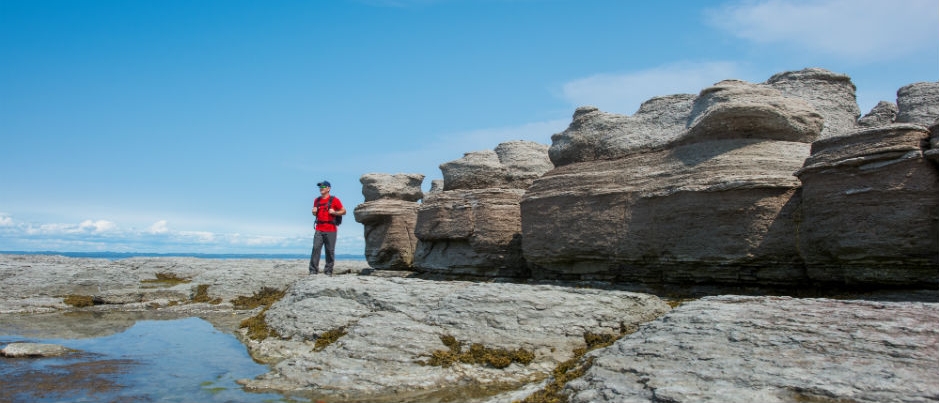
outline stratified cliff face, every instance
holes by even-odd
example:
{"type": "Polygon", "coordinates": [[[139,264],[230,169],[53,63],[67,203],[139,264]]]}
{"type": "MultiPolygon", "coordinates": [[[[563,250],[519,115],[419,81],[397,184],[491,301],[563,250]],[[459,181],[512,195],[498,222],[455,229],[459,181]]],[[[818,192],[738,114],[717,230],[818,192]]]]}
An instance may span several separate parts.
{"type": "MultiPolygon", "coordinates": [[[[821,134],[825,120],[809,102],[788,96],[769,85],[725,80],[705,90],[686,108],[675,109],[664,103],[662,113],[681,110],[686,126],[676,133],[665,134],[672,140],[664,145],[654,142],[644,149],[638,146],[628,155],[613,159],[580,161],[557,168],[536,181],[522,200],[523,250],[528,261],[538,266],[534,274],[542,277],[571,276],[651,283],[671,282],[786,283],[802,276],[792,216],[797,211],[800,182],[792,173],[801,168],[810,151],[810,143],[821,134]]],[[[559,137],[577,137],[579,130],[575,127],[559,137]]],[[[595,115],[594,120],[607,119],[602,115],[595,115]]]]}
{"type": "Polygon", "coordinates": [[[832,282],[856,282],[890,284],[928,283],[937,277],[939,250],[939,171],[935,165],[924,158],[923,144],[928,144],[929,132],[922,126],[910,124],[891,124],[813,143],[811,157],[805,161],[805,167],[796,173],[803,183],[802,218],[798,233],[800,251],[809,269],[806,274],[813,280],[832,282]]]}
{"type": "Polygon", "coordinates": [[[939,283],[939,180],[928,129],[939,116],[939,91],[936,83],[918,83],[898,90],[897,106],[880,104],[858,123],[859,114],[850,77],[819,69],[781,73],[758,85],[729,79],[701,91],[696,97],[681,95],[651,99],[633,116],[612,115],[590,107],[578,108],[569,129],[553,136],[550,156],[557,167],[535,181],[521,201],[523,253],[535,277],[588,278],[640,283],[790,285],[812,282],[881,285],[933,285],[939,283]]]}
{"type": "MultiPolygon", "coordinates": [[[[939,276],[939,83],[915,83],[899,89],[896,102],[882,102],[861,118],[855,98],[855,87],[848,76],[816,68],[776,74],[761,84],[726,79],[696,94],[682,94],[652,98],[631,117],[603,112],[594,107],[578,107],[566,131],[553,135],[550,148],[530,142],[501,143],[495,150],[467,153],[463,158],[440,165],[444,178],[418,207],[414,232],[417,240],[411,269],[450,274],[598,280],[650,284],[703,284],[781,286],[816,284],[879,286],[937,286],[939,276]]],[[[380,240],[369,238],[368,251],[380,240]]]]}

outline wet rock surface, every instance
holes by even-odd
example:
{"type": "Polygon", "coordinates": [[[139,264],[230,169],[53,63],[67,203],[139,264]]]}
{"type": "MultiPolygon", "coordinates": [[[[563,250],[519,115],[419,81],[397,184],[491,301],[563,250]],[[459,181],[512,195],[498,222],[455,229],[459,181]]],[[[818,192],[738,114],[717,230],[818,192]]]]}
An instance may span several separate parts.
{"type": "Polygon", "coordinates": [[[41,343],[18,342],[7,344],[4,348],[0,349],[0,356],[13,358],[26,357],[53,357],[67,354],[71,351],[63,346],[55,344],[41,343]]]}

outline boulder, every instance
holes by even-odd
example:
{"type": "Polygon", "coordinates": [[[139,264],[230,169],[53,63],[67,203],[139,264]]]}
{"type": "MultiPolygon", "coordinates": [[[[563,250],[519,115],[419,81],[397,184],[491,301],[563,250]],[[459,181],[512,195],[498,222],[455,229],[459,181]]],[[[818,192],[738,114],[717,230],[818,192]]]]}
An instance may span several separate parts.
{"type": "Polygon", "coordinates": [[[417,240],[414,230],[417,220],[417,214],[420,204],[412,201],[389,199],[370,200],[356,206],[354,213],[355,220],[363,225],[365,238],[365,255],[370,267],[374,269],[409,269],[412,265],[417,244],[417,240]]]}
{"type": "Polygon", "coordinates": [[[498,158],[498,156],[494,150],[484,150],[465,153],[463,158],[439,165],[444,177],[445,190],[464,189],[472,189],[497,187],[504,182],[505,170],[498,158]]]}
{"type": "Polygon", "coordinates": [[[897,103],[899,111],[895,121],[898,123],[912,123],[928,127],[939,119],[939,82],[920,82],[901,87],[897,92],[897,103]]]}
{"type": "Polygon", "coordinates": [[[858,126],[864,128],[874,127],[887,125],[893,123],[896,118],[898,111],[897,105],[891,102],[884,101],[880,101],[870,112],[858,120],[858,126]]]}
{"type": "Polygon", "coordinates": [[[363,186],[362,192],[366,202],[384,199],[400,200],[404,201],[417,202],[424,196],[421,188],[424,177],[424,174],[410,173],[409,174],[403,173],[395,174],[369,173],[364,175],[360,178],[360,182],[363,186]]]}
{"type": "Polygon", "coordinates": [[[249,344],[253,355],[273,364],[270,373],[242,382],[250,390],[278,390],[333,401],[467,401],[469,391],[476,391],[476,396],[484,396],[542,379],[559,363],[572,357],[574,349],[585,347],[584,333],[613,334],[632,329],[669,311],[668,305],[654,296],[618,291],[539,285],[454,281],[442,282],[406,278],[350,277],[312,277],[295,284],[283,299],[272,306],[265,314],[267,326],[281,336],[249,344]],[[446,335],[463,344],[462,351],[469,351],[473,343],[489,349],[525,350],[532,354],[531,363],[514,362],[504,369],[481,363],[455,362],[446,366],[426,365],[435,353],[450,351],[442,340],[446,335]],[[315,342],[342,328],[342,334],[331,344],[314,349],[315,342]],[[440,392],[446,392],[449,399],[442,398],[440,392]]]}
{"type": "Polygon", "coordinates": [[[419,241],[415,252],[414,267],[419,270],[430,272],[453,274],[522,277],[527,276],[527,266],[521,254],[521,223],[519,202],[524,193],[523,189],[489,189],[455,190],[428,193],[417,214],[417,224],[414,232],[419,241]]]}
{"type": "Polygon", "coordinates": [[[814,142],[811,156],[797,173],[802,183],[802,219],[799,232],[800,250],[808,266],[808,276],[817,281],[879,284],[886,285],[939,285],[936,269],[939,263],[939,169],[924,158],[923,147],[930,134],[923,126],[908,124],[893,124],[814,142]]]}
{"type": "Polygon", "coordinates": [[[856,99],[856,88],[849,76],[818,68],[808,68],[803,70],[778,73],[764,83],[781,92],[786,96],[801,99],[812,105],[824,119],[824,126],[819,136],[822,139],[841,135],[855,130],[860,111],[856,99]]]}
{"type": "Polygon", "coordinates": [[[702,91],[694,103],[694,108],[690,117],[690,129],[681,138],[682,143],[697,141],[733,138],[738,139],[753,138],[810,143],[818,137],[823,127],[823,118],[812,105],[802,99],[785,97],[780,91],[768,86],[748,83],[736,80],[726,80],[702,91]]]}
{"type": "Polygon", "coordinates": [[[511,141],[498,144],[494,150],[505,171],[505,183],[497,187],[517,189],[526,189],[531,186],[533,180],[541,176],[554,167],[548,156],[548,145],[527,141],[511,141]]]}
{"type": "Polygon", "coordinates": [[[936,343],[939,338],[939,303],[848,301],[778,297],[750,297],[726,296],[706,298],[684,304],[609,347],[591,351],[592,365],[582,377],[569,383],[565,389],[572,403],[635,402],[884,402],[890,401],[921,402],[934,401],[939,394],[939,373],[935,369],[939,354],[936,343]]]}
{"type": "Polygon", "coordinates": [[[552,144],[549,150],[549,156],[555,166],[561,166],[573,163],[620,158],[642,150],[661,148],[681,135],[686,129],[696,96],[691,94],[679,94],[653,98],[643,103],[634,115],[628,116],[602,112],[598,108],[590,106],[577,108],[573,116],[573,121],[565,131],[552,136],[552,144]]]}
{"type": "Polygon", "coordinates": [[[486,150],[467,153],[460,159],[439,165],[444,177],[444,190],[500,188],[524,189],[531,185],[532,181],[554,167],[547,155],[548,146],[528,141],[512,141],[499,144],[494,150],[486,150]]]}

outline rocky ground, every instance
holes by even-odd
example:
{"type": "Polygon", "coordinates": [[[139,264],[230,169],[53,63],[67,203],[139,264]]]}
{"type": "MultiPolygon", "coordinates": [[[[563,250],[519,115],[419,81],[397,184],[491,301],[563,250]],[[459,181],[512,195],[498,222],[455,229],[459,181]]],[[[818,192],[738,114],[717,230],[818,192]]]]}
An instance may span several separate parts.
{"type": "Polygon", "coordinates": [[[810,401],[826,402],[939,401],[939,306],[936,289],[833,299],[760,296],[716,296],[670,304],[652,295],[569,284],[521,284],[501,282],[438,281],[416,278],[408,273],[369,269],[364,261],[340,261],[335,276],[308,276],[304,260],[223,260],[180,258],[139,258],[116,261],[42,256],[0,255],[0,334],[34,337],[97,337],[121,331],[140,319],[198,316],[242,338],[255,358],[270,365],[270,373],[240,382],[249,390],[271,390],[328,401],[521,401],[551,401],[552,393],[566,394],[575,402],[810,401]]]}

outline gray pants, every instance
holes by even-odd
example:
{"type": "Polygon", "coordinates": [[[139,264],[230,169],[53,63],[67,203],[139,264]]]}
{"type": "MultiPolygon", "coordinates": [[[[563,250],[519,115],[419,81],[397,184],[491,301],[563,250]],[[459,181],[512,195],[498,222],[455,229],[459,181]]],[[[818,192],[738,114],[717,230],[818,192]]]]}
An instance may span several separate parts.
{"type": "Polygon", "coordinates": [[[337,236],[337,232],[327,232],[315,231],[313,248],[309,266],[309,273],[314,274],[318,273],[319,261],[322,248],[325,244],[325,262],[324,273],[328,275],[332,274],[335,261],[335,249],[337,236]]]}

